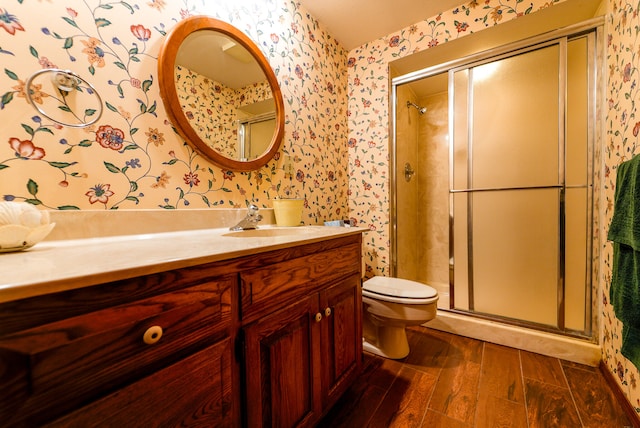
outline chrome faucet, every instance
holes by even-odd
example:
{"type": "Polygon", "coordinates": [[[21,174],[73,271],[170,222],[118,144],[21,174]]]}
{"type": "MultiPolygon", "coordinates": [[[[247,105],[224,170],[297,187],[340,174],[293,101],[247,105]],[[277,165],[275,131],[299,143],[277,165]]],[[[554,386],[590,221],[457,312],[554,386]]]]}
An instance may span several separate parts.
{"type": "Polygon", "coordinates": [[[262,220],[262,215],[258,214],[258,206],[254,204],[250,204],[248,208],[248,212],[244,219],[243,219],[236,225],[230,228],[230,230],[235,231],[254,229],[258,229],[257,223],[262,220]]]}

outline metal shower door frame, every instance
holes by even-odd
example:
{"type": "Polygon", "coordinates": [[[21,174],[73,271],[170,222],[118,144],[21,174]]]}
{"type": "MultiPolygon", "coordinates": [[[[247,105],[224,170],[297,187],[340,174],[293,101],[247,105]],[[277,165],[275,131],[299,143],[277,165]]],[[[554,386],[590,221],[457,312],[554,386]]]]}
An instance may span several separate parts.
{"type": "MultiPolygon", "coordinates": [[[[392,212],[390,226],[391,248],[391,275],[395,276],[397,272],[397,223],[396,218],[397,200],[396,187],[399,175],[396,163],[397,132],[396,114],[397,86],[444,73],[449,73],[449,128],[448,132],[450,139],[450,197],[449,210],[450,288],[451,302],[449,310],[483,318],[495,319],[517,325],[523,325],[541,330],[559,331],[564,334],[582,337],[592,337],[592,277],[594,268],[591,263],[593,250],[592,243],[593,229],[594,145],[599,139],[594,121],[597,122],[596,114],[597,110],[599,71],[595,63],[600,57],[598,48],[602,42],[602,32],[603,18],[599,17],[579,24],[497,48],[400,76],[391,79],[390,104],[390,127],[392,131],[390,141],[390,208],[392,212]],[[455,296],[453,292],[454,281],[453,270],[454,261],[453,224],[453,179],[453,116],[454,112],[452,71],[468,67],[472,64],[478,64],[514,55],[518,52],[535,49],[556,43],[558,39],[564,39],[566,53],[566,39],[590,33],[593,40],[589,42],[589,72],[588,85],[589,95],[588,164],[587,204],[588,208],[587,235],[587,266],[585,290],[585,331],[567,331],[564,327],[564,275],[560,275],[558,291],[558,329],[497,316],[489,316],[453,309],[455,296]]],[[[559,110],[559,121],[561,138],[560,161],[564,166],[565,126],[565,108],[559,110]]],[[[561,185],[539,187],[560,189],[560,209],[564,213],[564,193],[566,186],[563,167],[560,179],[561,185]]],[[[564,242],[560,249],[559,271],[564,272],[564,242]]],[[[562,82],[566,82],[566,55],[563,55],[564,61],[560,77],[562,82]]],[[[564,215],[559,220],[560,233],[564,237],[565,230],[564,215]]],[[[559,102],[565,107],[565,91],[562,89],[559,102]]],[[[469,257],[471,267],[473,254],[469,257]]],[[[489,189],[475,189],[483,192],[489,189]]]]}

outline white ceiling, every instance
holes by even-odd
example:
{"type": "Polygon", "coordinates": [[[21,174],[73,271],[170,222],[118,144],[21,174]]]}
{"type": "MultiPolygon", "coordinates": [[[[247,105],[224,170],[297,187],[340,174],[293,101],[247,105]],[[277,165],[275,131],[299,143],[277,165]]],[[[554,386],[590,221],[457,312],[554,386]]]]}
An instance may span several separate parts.
{"type": "Polygon", "coordinates": [[[300,4],[327,29],[327,31],[349,51],[366,43],[390,34],[467,2],[463,0],[299,0],[300,4]]]}

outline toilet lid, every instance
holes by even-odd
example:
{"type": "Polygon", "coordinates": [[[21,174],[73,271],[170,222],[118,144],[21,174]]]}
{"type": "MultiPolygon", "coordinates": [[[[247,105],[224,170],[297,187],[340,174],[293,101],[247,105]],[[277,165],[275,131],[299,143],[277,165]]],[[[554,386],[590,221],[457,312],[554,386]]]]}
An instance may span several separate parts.
{"type": "Polygon", "coordinates": [[[425,299],[432,298],[437,296],[437,291],[433,288],[425,284],[414,281],[404,279],[378,276],[376,276],[363,283],[363,289],[375,293],[383,295],[406,298],[413,299],[425,299]]]}

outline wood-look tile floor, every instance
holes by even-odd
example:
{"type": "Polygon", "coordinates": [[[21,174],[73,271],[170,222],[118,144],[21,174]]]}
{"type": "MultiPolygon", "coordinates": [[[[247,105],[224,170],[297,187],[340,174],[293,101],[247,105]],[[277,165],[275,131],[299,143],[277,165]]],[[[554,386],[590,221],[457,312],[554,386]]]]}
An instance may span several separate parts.
{"type": "Polygon", "coordinates": [[[363,373],[318,426],[325,427],[427,427],[431,428],[484,427],[490,428],[503,427],[547,428],[554,427],[626,427],[632,425],[598,369],[533,353],[471,339],[421,327],[407,329],[411,353],[404,360],[389,360],[365,353],[363,373]]]}

